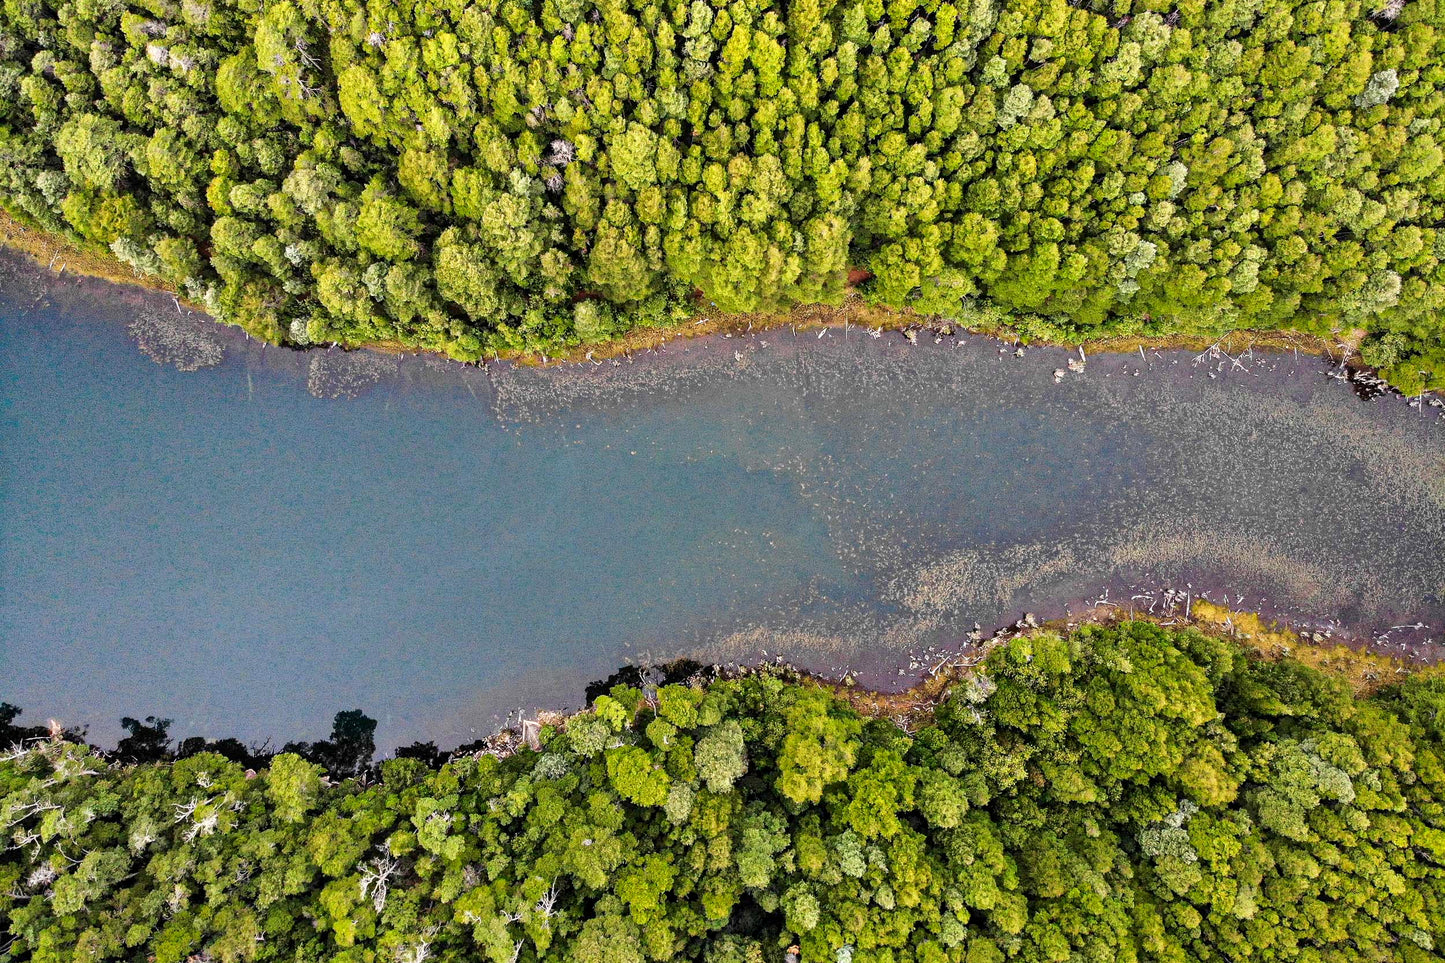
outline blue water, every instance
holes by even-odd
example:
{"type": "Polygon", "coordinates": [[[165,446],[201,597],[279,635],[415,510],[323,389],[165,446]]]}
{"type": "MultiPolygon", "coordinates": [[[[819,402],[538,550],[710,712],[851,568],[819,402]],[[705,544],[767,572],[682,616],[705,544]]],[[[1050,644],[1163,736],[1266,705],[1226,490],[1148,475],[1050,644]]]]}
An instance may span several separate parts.
{"type": "Polygon", "coordinates": [[[1423,619],[1428,626],[1385,638],[1414,646],[1445,637],[1445,436],[1437,409],[1357,400],[1319,358],[1258,357],[1241,368],[1187,355],[1091,359],[1085,374],[1052,383],[1064,353],[1034,350],[1019,360],[985,339],[910,346],[897,337],[774,335],[675,345],[621,364],[534,371],[362,354],[277,352],[199,319],[184,320],[169,297],[74,279],[47,280],[11,259],[0,270],[0,698],[112,738],[121,714],[173,716],[173,733],[284,739],[323,736],[333,711],[357,706],[380,720],[380,742],[461,742],[488,732],[511,710],[575,704],[584,685],[628,660],[688,653],[720,660],[782,655],[824,671],[852,668],[876,685],[962,641],[968,627],[1135,594],[1141,608],[1167,587],[1248,593],[1251,602],[1315,625],[1335,617],[1361,634],[1423,619]],[[219,363],[184,372],[198,351],[219,363]]]}

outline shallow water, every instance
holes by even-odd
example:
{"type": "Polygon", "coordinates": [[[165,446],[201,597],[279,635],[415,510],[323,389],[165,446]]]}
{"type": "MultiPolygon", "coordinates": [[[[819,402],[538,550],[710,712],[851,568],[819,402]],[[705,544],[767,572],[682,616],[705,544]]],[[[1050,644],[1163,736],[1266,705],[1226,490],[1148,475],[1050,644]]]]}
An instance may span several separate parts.
{"type": "Polygon", "coordinates": [[[1055,385],[1066,352],[1029,349],[1021,360],[988,339],[868,337],[857,329],[678,342],[627,361],[540,371],[361,353],[276,351],[179,310],[169,297],[77,279],[41,280],[34,268],[1,258],[0,291],[0,698],[113,739],[120,715],[170,715],[174,733],[283,739],[323,737],[333,711],[357,706],[379,719],[383,745],[429,738],[451,745],[487,733],[511,711],[576,704],[585,684],[625,662],[688,654],[713,662],[775,656],[877,685],[903,684],[981,626],[1080,610],[1098,601],[1158,610],[1166,589],[1223,599],[1334,632],[1384,636],[1378,646],[1422,655],[1445,634],[1445,430],[1440,410],[1392,397],[1362,402],[1316,357],[1197,358],[1185,352],[1096,358],[1055,385]]]}

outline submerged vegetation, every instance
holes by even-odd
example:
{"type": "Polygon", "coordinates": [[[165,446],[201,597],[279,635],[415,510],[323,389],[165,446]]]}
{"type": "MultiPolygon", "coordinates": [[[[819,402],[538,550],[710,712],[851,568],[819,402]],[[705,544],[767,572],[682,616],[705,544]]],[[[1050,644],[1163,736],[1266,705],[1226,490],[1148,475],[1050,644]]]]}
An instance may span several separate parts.
{"type": "Polygon", "coordinates": [[[1445,382],[1440,266],[1445,253],[1441,78],[1445,9],[1437,0],[1228,0],[1070,4],[1066,0],[711,2],[512,0],[404,5],[356,0],[12,0],[0,6],[0,205],[21,221],[106,251],[268,341],[406,344],[475,360],[490,351],[559,350],[704,311],[748,312],[839,301],[853,266],[872,302],[1057,341],[1282,327],[1320,335],[1365,328],[1364,359],[1409,393],[1445,382]]]}
{"type": "MultiPolygon", "coordinates": [[[[332,779],[358,760],[339,749],[334,772],[291,751],[257,772],[208,750],[174,761],[122,765],[75,743],[38,734],[0,759],[0,912],[3,960],[304,961],[559,960],[637,963],[648,960],[988,963],[1024,961],[1431,961],[1445,936],[1445,676],[1420,674],[1358,696],[1347,683],[1289,658],[1263,661],[1228,639],[1141,622],[1020,636],[1001,645],[910,734],[888,720],[865,718],[827,691],[762,674],[701,684],[616,685],[586,712],[537,731],[511,750],[468,753],[444,763],[394,758],[356,779],[332,779]]],[[[132,727],[137,752],[158,719],[132,727]]]]}

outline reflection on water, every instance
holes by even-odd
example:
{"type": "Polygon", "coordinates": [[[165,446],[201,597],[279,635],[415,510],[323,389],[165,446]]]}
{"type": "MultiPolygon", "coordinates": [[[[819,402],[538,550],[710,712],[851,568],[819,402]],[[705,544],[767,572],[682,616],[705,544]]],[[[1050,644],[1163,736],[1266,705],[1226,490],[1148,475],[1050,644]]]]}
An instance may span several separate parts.
{"type": "Polygon", "coordinates": [[[466,741],[515,709],[576,703],[585,684],[628,660],[692,654],[710,662],[775,656],[876,684],[903,684],[932,653],[958,649],[976,620],[986,629],[1031,610],[1046,617],[1099,600],[1147,609],[1170,587],[1364,634],[1401,625],[1383,642],[1409,654],[1445,632],[1445,432],[1438,409],[1390,397],[1362,403],[1315,358],[1282,355],[1229,359],[1170,353],[1097,358],[1055,383],[1065,352],[1029,349],[1021,359],[989,340],[779,332],[674,345],[630,359],[541,371],[367,353],[277,351],[187,314],[168,297],[66,278],[44,284],[14,261],[0,261],[0,671],[2,698],[111,736],[119,715],[170,714],[178,734],[321,737],[335,709],[359,706],[380,719],[382,742],[466,741]]]}

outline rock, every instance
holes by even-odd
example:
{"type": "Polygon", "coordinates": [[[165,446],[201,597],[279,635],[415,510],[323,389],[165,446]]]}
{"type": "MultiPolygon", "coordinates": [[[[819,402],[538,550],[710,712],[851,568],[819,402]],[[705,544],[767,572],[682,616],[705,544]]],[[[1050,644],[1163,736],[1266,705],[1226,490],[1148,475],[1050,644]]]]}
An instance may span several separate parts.
{"type": "Polygon", "coordinates": [[[1015,357],[1020,358],[1024,357],[1025,351],[1024,347],[1019,347],[1015,350],[1014,355],[1015,357]]]}
{"type": "Polygon", "coordinates": [[[1055,383],[1060,383],[1063,379],[1066,373],[1063,369],[1054,369],[1053,375],[1055,383]]]}
{"type": "Polygon", "coordinates": [[[1084,359],[1072,358],[1067,363],[1068,369],[1075,373],[1082,373],[1085,369],[1085,363],[1084,359]]]}

